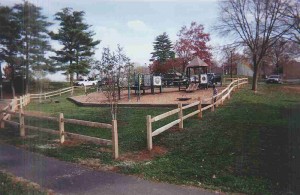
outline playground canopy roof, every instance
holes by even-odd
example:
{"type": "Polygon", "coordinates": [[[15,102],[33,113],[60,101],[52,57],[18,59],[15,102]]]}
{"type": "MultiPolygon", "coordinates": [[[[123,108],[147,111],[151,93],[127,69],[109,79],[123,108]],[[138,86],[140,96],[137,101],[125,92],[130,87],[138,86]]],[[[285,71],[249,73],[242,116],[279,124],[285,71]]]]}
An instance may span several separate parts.
{"type": "Polygon", "coordinates": [[[186,69],[187,68],[191,68],[200,67],[206,67],[209,65],[207,64],[197,56],[187,65],[186,69]]]}

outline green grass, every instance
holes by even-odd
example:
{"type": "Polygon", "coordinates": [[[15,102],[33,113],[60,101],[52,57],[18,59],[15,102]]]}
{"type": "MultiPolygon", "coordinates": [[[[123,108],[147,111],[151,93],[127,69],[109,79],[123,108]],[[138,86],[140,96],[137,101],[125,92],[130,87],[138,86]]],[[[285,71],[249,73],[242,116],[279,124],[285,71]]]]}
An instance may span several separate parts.
{"type": "Polygon", "coordinates": [[[34,185],[28,182],[23,180],[17,179],[11,175],[8,174],[1,171],[0,172],[0,194],[3,195],[46,195],[47,193],[34,185]]]}
{"type": "MultiPolygon", "coordinates": [[[[58,137],[40,133],[30,133],[38,137],[23,139],[17,137],[17,132],[10,130],[0,134],[0,139],[16,145],[25,145],[31,150],[68,161],[77,162],[81,159],[100,159],[101,164],[117,166],[122,173],[139,175],[148,179],[179,184],[184,184],[232,192],[240,192],[250,194],[260,194],[285,193],[289,182],[288,173],[288,134],[292,131],[288,124],[298,121],[297,117],[289,117],[283,114],[289,109],[299,105],[300,94],[288,92],[282,90],[285,85],[269,85],[261,84],[259,88],[259,94],[254,94],[250,89],[241,89],[233,95],[231,100],[226,102],[224,106],[217,108],[215,112],[206,111],[201,120],[194,117],[184,121],[184,131],[167,131],[153,138],[154,146],[164,147],[168,151],[166,155],[156,157],[149,162],[133,162],[128,164],[112,160],[110,151],[103,152],[103,146],[88,144],[81,144],[73,146],[61,146],[55,141],[58,137]],[[56,146],[53,148],[38,147],[47,144],[56,146]]],[[[121,155],[129,152],[136,153],[146,149],[146,115],[156,116],[173,108],[119,108],[118,120],[119,143],[121,155]]],[[[72,118],[110,123],[110,108],[92,107],[94,108],[79,107],[66,100],[66,96],[55,98],[59,103],[52,101],[30,104],[27,109],[51,113],[55,117],[60,111],[64,113],[65,118],[72,118]]],[[[87,135],[110,139],[111,135],[108,130],[93,128],[86,128],[78,126],[66,126],[66,131],[81,133],[87,135]]],[[[42,122],[32,119],[25,122],[41,126],[56,128],[57,124],[42,122]]],[[[175,115],[160,122],[154,122],[153,130],[175,119],[175,115]]],[[[299,115],[299,110],[295,111],[295,116],[299,115]]]]}

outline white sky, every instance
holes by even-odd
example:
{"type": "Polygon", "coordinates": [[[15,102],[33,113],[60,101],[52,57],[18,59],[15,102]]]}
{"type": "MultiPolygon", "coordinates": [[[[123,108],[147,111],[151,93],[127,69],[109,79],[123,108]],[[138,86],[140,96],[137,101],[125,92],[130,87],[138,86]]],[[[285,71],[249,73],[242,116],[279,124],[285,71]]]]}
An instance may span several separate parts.
{"type": "MultiPolygon", "coordinates": [[[[221,37],[217,37],[216,33],[212,31],[212,27],[217,20],[218,10],[218,4],[217,0],[181,0],[183,1],[167,0],[163,1],[157,0],[142,0],[138,1],[128,0],[111,0],[109,1],[99,0],[30,0],[28,1],[43,8],[43,14],[47,16],[50,21],[56,23],[51,28],[52,31],[58,29],[57,22],[53,20],[53,15],[65,7],[70,7],[77,11],[85,11],[86,15],[85,19],[88,24],[92,25],[92,28],[96,34],[94,38],[101,41],[95,56],[96,60],[101,58],[102,48],[108,46],[112,49],[116,48],[117,44],[120,44],[132,61],[142,65],[149,64],[149,60],[153,49],[153,42],[155,37],[166,31],[173,43],[176,41],[178,32],[183,25],[189,26],[192,20],[204,25],[205,31],[211,34],[210,46],[217,46],[225,41],[221,37]]],[[[16,3],[21,3],[23,0],[1,0],[1,4],[10,6],[16,3]]],[[[65,78],[58,73],[50,76],[52,80],[62,80],[65,78]]],[[[58,44],[53,42],[53,46],[57,48],[58,44]]]]}

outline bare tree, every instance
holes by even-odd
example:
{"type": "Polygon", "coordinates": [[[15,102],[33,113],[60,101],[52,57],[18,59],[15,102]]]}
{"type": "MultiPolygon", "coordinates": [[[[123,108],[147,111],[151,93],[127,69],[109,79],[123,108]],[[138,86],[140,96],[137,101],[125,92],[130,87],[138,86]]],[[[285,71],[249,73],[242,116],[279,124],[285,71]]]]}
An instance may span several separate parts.
{"type": "Polygon", "coordinates": [[[215,27],[220,33],[230,35],[235,37],[242,47],[247,47],[251,54],[251,58],[254,68],[252,90],[257,91],[257,85],[259,69],[264,57],[265,57],[269,48],[273,45],[285,34],[292,28],[281,24],[288,10],[289,0],[226,0],[220,2],[220,9],[219,24],[215,27]]]}
{"type": "Polygon", "coordinates": [[[100,61],[95,62],[95,68],[99,71],[102,78],[105,77],[106,81],[101,87],[104,94],[108,100],[111,107],[111,111],[112,119],[115,120],[117,119],[118,100],[120,100],[121,89],[126,89],[125,86],[129,83],[127,83],[129,75],[127,71],[129,71],[131,65],[128,57],[123,53],[123,48],[118,45],[116,52],[111,52],[110,48],[103,48],[102,57],[100,61]]]}
{"type": "Polygon", "coordinates": [[[118,97],[119,101],[121,98],[121,90],[124,89],[127,84],[127,81],[126,81],[128,73],[126,75],[127,67],[130,63],[130,60],[125,54],[122,47],[118,44],[115,56],[117,65],[117,79],[118,97]]]}
{"type": "Polygon", "coordinates": [[[291,27],[290,36],[291,34],[290,39],[299,44],[300,44],[300,1],[298,0],[292,0],[289,5],[289,9],[287,15],[286,14],[286,19],[285,21],[287,25],[291,27]]]}

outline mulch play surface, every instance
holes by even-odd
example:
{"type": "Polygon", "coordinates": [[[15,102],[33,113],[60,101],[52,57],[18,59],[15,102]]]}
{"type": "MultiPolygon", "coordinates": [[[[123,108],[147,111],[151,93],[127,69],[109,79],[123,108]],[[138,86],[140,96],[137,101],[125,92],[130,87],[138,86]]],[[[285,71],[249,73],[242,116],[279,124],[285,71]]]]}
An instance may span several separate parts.
{"type": "MultiPolygon", "coordinates": [[[[193,102],[198,101],[198,98],[204,99],[208,98],[212,96],[212,88],[204,89],[200,89],[191,93],[188,93],[184,91],[178,91],[178,88],[163,88],[163,92],[161,94],[156,88],[155,94],[151,94],[150,90],[146,90],[145,94],[141,94],[139,101],[138,98],[134,91],[131,91],[130,100],[128,98],[128,94],[127,90],[122,91],[121,96],[121,100],[117,103],[120,105],[154,105],[176,105],[179,103],[185,104],[189,104],[193,102]],[[187,101],[179,101],[178,97],[179,98],[187,98],[187,101]]],[[[104,105],[109,104],[104,92],[95,92],[85,95],[77,96],[71,98],[77,102],[86,103],[104,105]]],[[[218,87],[219,93],[225,87],[218,87]]],[[[207,101],[203,103],[208,103],[207,101]]]]}

